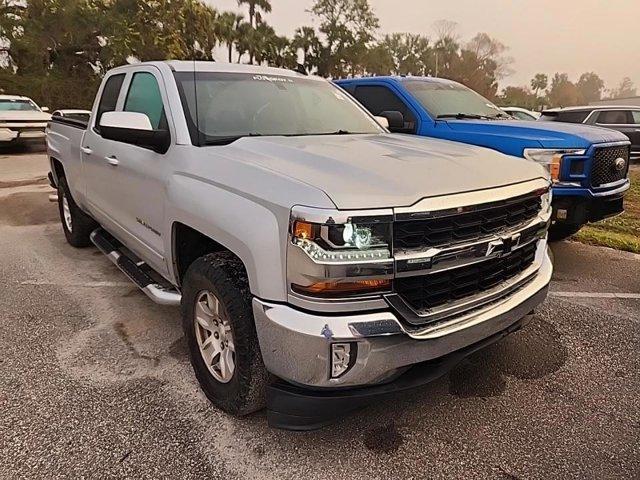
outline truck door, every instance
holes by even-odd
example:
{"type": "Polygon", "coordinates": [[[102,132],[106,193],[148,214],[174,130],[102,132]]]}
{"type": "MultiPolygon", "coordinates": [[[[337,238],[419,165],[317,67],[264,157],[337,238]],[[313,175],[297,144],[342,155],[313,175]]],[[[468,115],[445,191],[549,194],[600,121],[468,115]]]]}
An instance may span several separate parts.
{"type": "Polygon", "coordinates": [[[353,95],[362,105],[374,115],[378,115],[382,112],[387,111],[398,111],[403,114],[405,126],[400,133],[416,133],[417,124],[416,117],[408,105],[394,92],[389,87],[382,85],[359,85],[355,87],[353,95]]]}
{"type": "MultiPolygon", "coordinates": [[[[105,211],[113,228],[111,233],[118,237],[136,254],[159,272],[166,273],[168,269],[165,261],[164,242],[163,236],[165,183],[170,170],[167,153],[161,154],[147,148],[111,140],[100,138],[97,150],[92,153],[92,157],[102,162],[102,176],[89,180],[95,189],[108,189],[105,211]],[[106,180],[109,185],[95,185],[106,180]]],[[[155,67],[138,67],[128,74],[119,99],[117,110],[144,113],[149,119],[154,129],[169,129],[174,139],[175,135],[167,116],[167,99],[161,75],[155,67]]]]}
{"type": "Polygon", "coordinates": [[[83,192],[91,214],[101,224],[111,231],[115,230],[116,226],[113,213],[113,199],[112,195],[113,171],[105,161],[105,144],[109,142],[101,137],[99,123],[103,113],[117,110],[123,84],[126,77],[126,73],[116,73],[106,78],[101,91],[98,92],[99,100],[80,145],[82,162],[82,175],[84,182],[85,191],[83,192]]]}

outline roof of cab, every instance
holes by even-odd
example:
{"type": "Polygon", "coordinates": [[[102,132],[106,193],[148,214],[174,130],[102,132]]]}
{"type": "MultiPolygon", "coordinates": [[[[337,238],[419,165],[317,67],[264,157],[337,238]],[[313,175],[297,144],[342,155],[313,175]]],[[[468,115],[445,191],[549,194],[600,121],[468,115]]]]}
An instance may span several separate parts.
{"type": "Polygon", "coordinates": [[[280,68],[222,62],[206,61],[197,61],[170,60],[166,61],[157,61],[137,63],[125,65],[115,68],[114,70],[128,69],[148,65],[157,66],[161,64],[168,65],[173,71],[184,72],[193,72],[195,70],[202,72],[243,73],[261,75],[273,75],[296,78],[309,78],[313,79],[324,80],[319,77],[304,74],[291,70],[280,68]]]}
{"type": "Polygon", "coordinates": [[[25,96],[14,95],[10,95],[0,94],[0,100],[30,100],[30,98],[25,96]]]}
{"type": "Polygon", "coordinates": [[[459,82],[452,80],[444,78],[425,76],[399,75],[390,75],[386,76],[373,76],[359,77],[345,78],[336,80],[337,82],[344,81],[378,80],[393,80],[401,82],[406,81],[413,80],[436,83],[451,84],[459,84],[459,82]]]}
{"type": "Polygon", "coordinates": [[[608,110],[640,110],[640,106],[636,106],[628,105],[630,106],[620,105],[593,105],[591,106],[583,106],[561,107],[557,107],[549,109],[544,110],[543,113],[553,113],[571,111],[585,111],[608,110]]]}

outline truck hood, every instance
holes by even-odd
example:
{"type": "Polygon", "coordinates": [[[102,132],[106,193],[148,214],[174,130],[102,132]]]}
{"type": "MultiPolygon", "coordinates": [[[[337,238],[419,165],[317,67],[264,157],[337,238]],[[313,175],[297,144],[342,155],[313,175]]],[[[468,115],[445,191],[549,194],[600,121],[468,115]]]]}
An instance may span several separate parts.
{"type": "MultiPolygon", "coordinates": [[[[209,147],[213,153],[219,148],[224,148],[226,156],[270,170],[313,186],[324,191],[339,209],[383,208],[412,205],[423,198],[484,189],[517,183],[546,176],[544,169],[536,163],[508,156],[492,150],[454,142],[404,135],[375,134],[361,135],[242,138],[225,147],[209,147]]],[[[305,205],[305,198],[295,199],[294,204],[305,205]]]]}
{"type": "Polygon", "coordinates": [[[536,147],[551,148],[587,148],[594,144],[611,142],[628,141],[627,137],[621,133],[613,130],[581,124],[542,121],[494,120],[447,120],[448,126],[458,134],[473,137],[471,141],[475,144],[481,144],[488,147],[497,148],[499,141],[504,143],[505,139],[522,142],[522,148],[536,147]]]}
{"type": "Polygon", "coordinates": [[[48,113],[36,111],[0,111],[0,121],[12,120],[15,121],[38,122],[44,123],[49,121],[52,116],[48,113]]]}

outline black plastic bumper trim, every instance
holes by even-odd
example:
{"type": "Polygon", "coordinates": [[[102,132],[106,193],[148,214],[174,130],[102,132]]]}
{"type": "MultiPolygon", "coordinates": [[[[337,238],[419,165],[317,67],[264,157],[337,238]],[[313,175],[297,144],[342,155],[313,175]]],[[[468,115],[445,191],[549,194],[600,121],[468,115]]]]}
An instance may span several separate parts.
{"type": "Polygon", "coordinates": [[[324,390],[305,389],[280,380],[267,387],[267,418],[270,426],[281,429],[307,431],[319,429],[336,421],[341,417],[367,406],[374,401],[403,391],[420,387],[434,381],[448,372],[466,357],[498,341],[507,335],[520,329],[523,321],[519,320],[508,328],[481,341],[433,361],[424,362],[413,366],[394,380],[388,383],[373,386],[348,389],[324,390]]]}

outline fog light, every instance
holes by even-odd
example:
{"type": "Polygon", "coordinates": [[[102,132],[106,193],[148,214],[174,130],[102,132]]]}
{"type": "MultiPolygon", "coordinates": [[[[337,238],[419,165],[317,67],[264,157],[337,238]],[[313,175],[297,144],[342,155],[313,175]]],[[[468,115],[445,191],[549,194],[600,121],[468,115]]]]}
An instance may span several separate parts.
{"type": "Polygon", "coordinates": [[[355,362],[356,350],[356,346],[349,343],[333,343],[331,346],[331,378],[338,378],[348,371],[355,362]]]}

